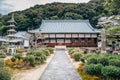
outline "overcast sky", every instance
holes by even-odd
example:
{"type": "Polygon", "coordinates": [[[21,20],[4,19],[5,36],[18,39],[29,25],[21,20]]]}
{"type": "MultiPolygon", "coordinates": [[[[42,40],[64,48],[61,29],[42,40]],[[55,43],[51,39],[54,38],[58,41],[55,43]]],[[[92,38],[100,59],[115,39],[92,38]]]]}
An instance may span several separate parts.
{"type": "Polygon", "coordinates": [[[70,3],[82,3],[90,1],[88,0],[0,0],[0,13],[5,14],[6,14],[13,11],[23,10],[33,6],[37,4],[44,4],[48,3],[57,2],[70,3]]]}

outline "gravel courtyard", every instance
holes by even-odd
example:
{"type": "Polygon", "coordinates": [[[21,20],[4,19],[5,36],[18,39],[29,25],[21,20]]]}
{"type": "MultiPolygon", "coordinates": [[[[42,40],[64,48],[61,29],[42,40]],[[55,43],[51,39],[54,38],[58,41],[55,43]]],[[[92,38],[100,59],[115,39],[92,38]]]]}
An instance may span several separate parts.
{"type": "Polygon", "coordinates": [[[44,72],[40,79],[41,80],[82,80],[79,75],[70,61],[66,53],[65,54],[65,50],[56,50],[55,56],[53,58],[44,72]]]}

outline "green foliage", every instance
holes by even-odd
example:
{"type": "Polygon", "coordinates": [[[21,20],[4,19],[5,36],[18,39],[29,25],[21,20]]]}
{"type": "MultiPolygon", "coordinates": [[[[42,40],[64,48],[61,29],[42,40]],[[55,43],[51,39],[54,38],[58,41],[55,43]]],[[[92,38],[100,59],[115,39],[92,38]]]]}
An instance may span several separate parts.
{"type": "Polygon", "coordinates": [[[15,57],[13,57],[11,58],[12,62],[15,62],[17,58],[15,57]]]}
{"type": "Polygon", "coordinates": [[[101,70],[104,77],[112,78],[116,80],[116,79],[120,79],[120,68],[119,67],[111,66],[106,66],[101,69],[103,70],[101,70]]]}
{"type": "Polygon", "coordinates": [[[81,57],[80,60],[81,62],[85,63],[85,58],[81,57]]]}
{"type": "Polygon", "coordinates": [[[89,55],[84,58],[87,58],[87,65],[85,65],[84,70],[84,72],[90,75],[94,76],[95,75],[99,77],[104,79],[105,80],[116,80],[120,78],[119,74],[120,76],[120,55],[119,54],[117,55],[104,54],[101,54],[97,55],[89,55]],[[96,68],[96,65],[99,65],[99,67],[97,66],[96,68]],[[101,73],[100,71],[101,69],[101,73]]]}
{"type": "Polygon", "coordinates": [[[49,50],[49,51],[51,54],[55,52],[54,51],[51,47],[49,47],[45,50],[49,50]]]}
{"type": "Polygon", "coordinates": [[[107,32],[108,33],[113,36],[115,34],[119,33],[120,31],[120,26],[116,27],[114,27],[113,29],[113,27],[108,29],[107,32]]]}
{"type": "Polygon", "coordinates": [[[22,60],[22,54],[20,53],[18,53],[14,55],[15,58],[20,60],[21,58],[22,60]]]}
{"type": "Polygon", "coordinates": [[[0,58],[5,58],[6,56],[6,55],[2,50],[0,53],[0,58]]]}
{"type": "Polygon", "coordinates": [[[46,56],[49,56],[47,55],[51,53],[47,50],[34,51],[33,50],[27,53],[27,57],[24,58],[24,60],[26,63],[27,64],[31,63],[29,61],[29,56],[32,56],[30,55],[34,56],[35,60],[34,64],[40,64],[45,62],[46,58],[46,56]]]}
{"type": "Polygon", "coordinates": [[[74,56],[72,57],[76,60],[74,61],[80,61],[80,60],[82,56],[80,53],[76,53],[72,55],[74,56]]]}
{"type": "Polygon", "coordinates": [[[46,55],[44,53],[40,52],[36,52],[34,56],[37,57],[38,57],[37,60],[39,57],[40,61],[42,64],[46,59],[46,55]]]}
{"type": "Polygon", "coordinates": [[[120,67],[120,60],[118,59],[110,59],[109,61],[109,65],[116,66],[120,67]]]}
{"type": "Polygon", "coordinates": [[[11,80],[11,76],[9,72],[5,69],[0,69],[0,80],[11,80]]]}
{"type": "Polygon", "coordinates": [[[47,50],[42,50],[41,53],[46,54],[44,55],[48,56],[50,55],[50,51],[46,49],[47,50]]]}
{"type": "MultiPolygon", "coordinates": [[[[7,25],[8,25],[7,21],[11,18],[11,14],[14,13],[15,15],[15,19],[17,23],[17,30],[22,31],[30,29],[34,29],[38,28],[41,24],[42,19],[45,20],[49,20],[47,19],[51,20],[56,19],[54,20],[59,19],[61,20],[72,19],[76,20],[81,19],[89,19],[91,24],[95,27],[96,23],[97,25],[98,19],[98,18],[104,15],[104,16],[109,14],[110,13],[106,10],[104,8],[103,4],[104,0],[91,0],[90,2],[86,3],[81,3],[77,4],[73,3],[54,3],[43,5],[35,5],[35,6],[23,11],[19,11],[13,12],[7,15],[3,16],[0,20],[1,23],[2,21],[2,24],[7,25]]],[[[5,27],[4,28],[6,31],[5,27]]],[[[4,33],[6,32],[5,30],[4,33]]]]}
{"type": "Polygon", "coordinates": [[[68,52],[70,55],[74,54],[75,51],[74,48],[70,48],[68,52]]]}
{"type": "Polygon", "coordinates": [[[102,74],[101,75],[101,70],[103,66],[100,64],[91,64],[84,67],[84,72],[90,75],[92,75],[101,76],[102,74]]]}
{"type": "Polygon", "coordinates": [[[35,66],[35,57],[32,55],[28,55],[30,56],[26,56],[28,57],[29,65],[33,67],[35,66]]]}
{"type": "Polygon", "coordinates": [[[0,59],[0,69],[5,67],[5,64],[3,59],[0,59]]]}
{"type": "Polygon", "coordinates": [[[120,9],[120,5],[119,7],[120,1],[120,0],[105,0],[105,6],[107,10],[112,11],[115,13],[116,12],[117,13],[120,9]]]}
{"type": "Polygon", "coordinates": [[[8,33],[5,33],[7,30],[8,29],[7,26],[3,25],[3,24],[0,20],[0,36],[3,36],[7,34],[8,33]]]}
{"type": "Polygon", "coordinates": [[[98,59],[95,57],[91,57],[87,59],[87,63],[88,65],[91,64],[97,64],[98,63],[98,59]]]}
{"type": "Polygon", "coordinates": [[[4,60],[0,60],[0,80],[11,80],[11,74],[10,74],[8,69],[7,71],[7,68],[5,66],[4,60]]]}
{"type": "Polygon", "coordinates": [[[108,58],[103,56],[103,57],[98,58],[98,62],[104,66],[106,66],[110,63],[109,62],[108,58]]]}
{"type": "Polygon", "coordinates": [[[84,64],[81,64],[78,68],[77,70],[80,75],[82,79],[83,80],[100,80],[99,77],[90,75],[85,73],[83,70],[84,66],[84,64]]]}

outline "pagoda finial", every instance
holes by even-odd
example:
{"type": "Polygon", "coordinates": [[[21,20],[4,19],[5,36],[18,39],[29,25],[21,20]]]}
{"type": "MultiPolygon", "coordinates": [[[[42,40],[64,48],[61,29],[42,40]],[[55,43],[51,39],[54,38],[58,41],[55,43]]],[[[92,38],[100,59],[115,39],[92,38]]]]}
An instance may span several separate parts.
{"type": "Polygon", "coordinates": [[[14,20],[15,22],[14,17],[14,12],[12,15],[12,20],[14,20]]]}
{"type": "Polygon", "coordinates": [[[14,13],[12,13],[12,17],[11,18],[8,22],[16,23],[14,17],[14,13]]]}

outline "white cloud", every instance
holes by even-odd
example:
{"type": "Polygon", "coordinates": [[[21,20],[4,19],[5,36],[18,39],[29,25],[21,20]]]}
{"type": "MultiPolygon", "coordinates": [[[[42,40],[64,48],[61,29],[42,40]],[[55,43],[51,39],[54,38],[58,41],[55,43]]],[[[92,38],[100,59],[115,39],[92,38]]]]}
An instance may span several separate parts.
{"type": "MultiPolygon", "coordinates": [[[[11,11],[23,10],[25,9],[33,6],[37,4],[46,4],[46,3],[52,3],[52,2],[63,2],[63,3],[81,3],[81,2],[88,2],[89,0],[4,0],[4,3],[7,4],[7,5],[4,5],[4,8],[2,9],[7,8],[7,7],[10,8],[10,10],[11,10],[10,13],[11,11]],[[12,5],[11,7],[9,6],[8,5],[12,5]],[[6,7],[5,7],[6,6],[6,7]],[[12,9],[12,10],[11,9],[12,9]]],[[[0,5],[0,7],[2,6],[0,5]]]]}

